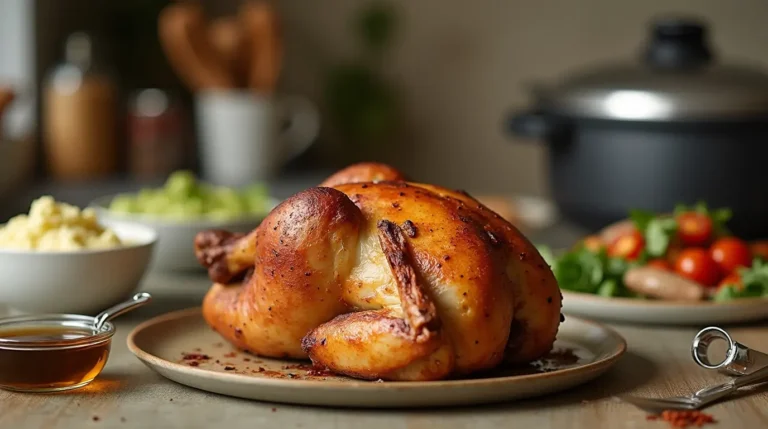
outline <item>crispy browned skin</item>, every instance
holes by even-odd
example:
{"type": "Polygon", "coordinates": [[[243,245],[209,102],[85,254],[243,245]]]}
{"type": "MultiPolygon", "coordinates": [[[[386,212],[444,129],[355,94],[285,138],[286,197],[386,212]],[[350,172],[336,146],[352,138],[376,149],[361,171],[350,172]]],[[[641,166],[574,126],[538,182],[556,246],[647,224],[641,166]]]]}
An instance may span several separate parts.
{"type": "MultiPolygon", "coordinates": [[[[362,182],[310,189],[295,195],[278,206],[252,234],[234,240],[235,244],[220,236],[218,240],[229,244],[211,276],[232,277],[249,268],[243,263],[249,256],[256,271],[246,284],[215,284],[204,300],[203,311],[207,322],[236,346],[264,356],[307,358],[338,373],[366,379],[407,380],[434,380],[492,368],[504,360],[519,362],[534,360],[551,350],[560,320],[561,296],[552,272],[532,245],[513,226],[466,194],[430,185],[401,182],[362,182]]],[[[202,232],[196,241],[197,254],[217,253],[204,245],[217,241],[206,237],[202,232]]]]}
{"type": "Polygon", "coordinates": [[[385,164],[370,162],[361,162],[350,166],[341,170],[329,177],[318,186],[324,187],[333,187],[344,184],[389,181],[399,181],[406,180],[403,174],[394,168],[385,164]]]}

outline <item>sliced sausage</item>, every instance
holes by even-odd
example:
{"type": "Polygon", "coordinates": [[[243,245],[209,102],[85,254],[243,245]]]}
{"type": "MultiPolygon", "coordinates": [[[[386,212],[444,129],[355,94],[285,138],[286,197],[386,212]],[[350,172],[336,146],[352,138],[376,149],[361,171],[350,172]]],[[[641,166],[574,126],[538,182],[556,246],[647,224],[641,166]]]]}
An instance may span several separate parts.
{"type": "Polygon", "coordinates": [[[625,274],[623,279],[627,288],[635,292],[652,297],[666,300],[689,301],[698,301],[703,299],[705,295],[704,287],[694,282],[670,272],[665,271],[650,267],[639,267],[629,269],[625,274]]]}

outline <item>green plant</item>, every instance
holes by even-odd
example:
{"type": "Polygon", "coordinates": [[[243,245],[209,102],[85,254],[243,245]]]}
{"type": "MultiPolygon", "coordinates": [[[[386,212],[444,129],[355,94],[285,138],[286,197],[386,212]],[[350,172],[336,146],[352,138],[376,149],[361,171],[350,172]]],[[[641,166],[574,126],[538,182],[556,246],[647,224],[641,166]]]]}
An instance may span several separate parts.
{"type": "Polygon", "coordinates": [[[398,128],[400,120],[399,104],[394,87],[377,72],[383,61],[383,56],[392,45],[397,17],[395,8],[388,2],[377,1],[367,4],[355,18],[353,28],[362,45],[357,57],[329,69],[324,94],[324,101],[334,128],[340,132],[345,140],[356,144],[369,145],[383,141],[391,137],[398,128]]]}

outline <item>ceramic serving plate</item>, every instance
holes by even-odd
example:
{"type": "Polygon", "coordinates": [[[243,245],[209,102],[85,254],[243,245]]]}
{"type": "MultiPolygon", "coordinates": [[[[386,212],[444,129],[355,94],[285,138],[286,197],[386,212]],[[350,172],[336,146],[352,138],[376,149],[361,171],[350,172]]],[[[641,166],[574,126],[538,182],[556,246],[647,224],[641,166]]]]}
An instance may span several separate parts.
{"type": "Polygon", "coordinates": [[[505,368],[470,379],[429,382],[371,382],[336,376],[313,368],[304,362],[261,358],[235,350],[205,324],[199,307],[171,313],[152,319],[138,326],[128,337],[128,348],[148,366],[166,378],[184,385],[215,393],[263,401],[328,406],[357,407],[428,407],[499,402],[542,395],[567,389],[594,379],[613,366],[626,350],[625,340],[617,333],[601,325],[569,317],[562,325],[553,352],[546,358],[523,367],[505,368]]]}
{"type": "Polygon", "coordinates": [[[665,325],[702,325],[739,323],[759,320],[768,318],[768,298],[745,298],[724,302],[703,301],[699,302],[679,302],[625,298],[611,298],[590,294],[563,291],[563,312],[568,315],[573,315],[608,321],[665,325]]]}

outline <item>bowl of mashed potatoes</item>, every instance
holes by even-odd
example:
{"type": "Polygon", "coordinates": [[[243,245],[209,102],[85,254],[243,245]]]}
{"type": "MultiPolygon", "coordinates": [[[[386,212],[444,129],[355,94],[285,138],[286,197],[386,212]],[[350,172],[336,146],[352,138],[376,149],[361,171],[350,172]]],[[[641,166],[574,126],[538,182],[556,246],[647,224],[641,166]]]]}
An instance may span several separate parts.
{"type": "Polygon", "coordinates": [[[25,312],[82,313],[96,312],[120,301],[135,292],[151,260],[157,235],[151,228],[141,225],[122,225],[110,228],[99,222],[95,211],[91,208],[81,209],[72,205],[55,201],[51,196],[43,196],[33,202],[28,213],[16,216],[0,227],[0,271],[4,280],[0,284],[0,303],[25,312]]]}
{"type": "Polygon", "coordinates": [[[202,269],[195,257],[193,249],[194,236],[202,230],[221,229],[236,232],[248,232],[257,227],[268,213],[277,205],[277,201],[270,197],[268,190],[262,183],[243,188],[232,188],[212,185],[199,180],[190,171],[178,171],[171,174],[162,187],[142,189],[138,192],[114,195],[101,198],[91,204],[103,224],[115,228],[127,225],[140,224],[151,228],[158,233],[158,241],[151,268],[165,271],[198,270],[202,269]]]}

